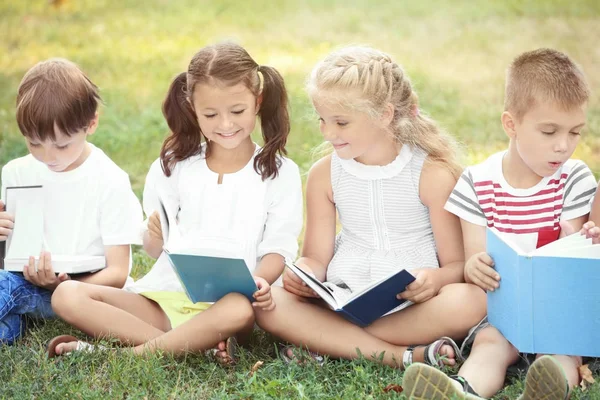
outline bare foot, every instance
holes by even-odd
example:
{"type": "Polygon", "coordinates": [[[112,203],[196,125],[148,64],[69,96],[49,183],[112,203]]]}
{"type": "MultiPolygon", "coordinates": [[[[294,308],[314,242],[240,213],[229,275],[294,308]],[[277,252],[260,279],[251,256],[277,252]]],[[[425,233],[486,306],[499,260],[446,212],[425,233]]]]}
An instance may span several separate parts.
{"type": "Polygon", "coordinates": [[[55,348],[55,351],[56,355],[63,355],[77,350],[77,341],[72,341],[70,342],[66,342],[58,344],[55,348]]]}
{"type": "MultiPolygon", "coordinates": [[[[445,366],[452,366],[456,365],[456,356],[454,348],[450,345],[444,343],[439,349],[436,355],[436,359],[439,358],[445,366]]],[[[418,362],[425,363],[425,347],[418,346],[415,350],[415,359],[414,361],[418,362]]]]}

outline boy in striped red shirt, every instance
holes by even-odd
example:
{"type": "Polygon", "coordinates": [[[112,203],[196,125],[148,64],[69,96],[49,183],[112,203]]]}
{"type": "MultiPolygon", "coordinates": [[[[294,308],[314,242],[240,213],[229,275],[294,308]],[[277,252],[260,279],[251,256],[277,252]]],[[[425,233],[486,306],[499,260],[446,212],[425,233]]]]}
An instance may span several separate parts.
{"type": "MultiPolygon", "coordinates": [[[[586,108],[589,96],[589,89],[581,69],[565,55],[555,50],[541,49],[522,54],[513,61],[507,73],[504,111],[501,118],[503,128],[510,139],[508,149],[493,155],[480,164],[466,168],[446,204],[446,209],[461,218],[466,257],[465,280],[491,292],[500,286],[500,277],[494,268],[493,260],[485,251],[486,228],[492,228],[524,251],[530,251],[549,243],[570,232],[580,230],[588,219],[590,203],[597,186],[595,179],[584,162],[570,159],[580,139],[586,120],[586,108]]],[[[437,370],[416,364],[405,371],[404,386],[410,398],[447,399],[474,399],[493,396],[502,388],[508,367],[520,360],[518,350],[505,339],[499,331],[484,320],[470,334],[463,347],[472,346],[470,354],[456,376],[449,377],[437,370]]],[[[528,371],[524,392],[520,399],[564,399],[568,397],[570,387],[578,386],[581,357],[564,355],[546,356],[539,355],[528,371]]]]}

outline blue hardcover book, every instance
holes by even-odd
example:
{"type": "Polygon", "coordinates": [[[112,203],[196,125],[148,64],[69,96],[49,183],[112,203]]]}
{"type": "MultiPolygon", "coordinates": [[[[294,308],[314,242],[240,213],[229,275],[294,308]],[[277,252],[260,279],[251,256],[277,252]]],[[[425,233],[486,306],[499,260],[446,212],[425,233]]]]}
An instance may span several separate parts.
{"type": "Polygon", "coordinates": [[[177,253],[164,249],[190,300],[194,302],[215,302],[230,293],[241,293],[251,301],[255,301],[252,296],[257,290],[255,282],[244,260],[240,259],[202,255],[177,253]]]}
{"type": "Polygon", "coordinates": [[[600,245],[592,245],[590,240],[579,234],[568,236],[528,253],[523,252],[516,246],[502,239],[496,231],[488,229],[486,236],[488,254],[493,258],[496,268],[501,278],[499,289],[487,293],[488,321],[497,328],[520,352],[550,354],[559,354],[600,357],[600,342],[597,337],[600,327],[600,245]]]}
{"type": "Polygon", "coordinates": [[[321,282],[312,275],[299,268],[294,264],[286,260],[286,266],[291,270],[322,298],[330,308],[352,322],[360,326],[367,326],[377,319],[393,310],[398,310],[411,304],[405,300],[396,298],[397,294],[403,292],[409,284],[415,280],[414,276],[405,270],[401,270],[380,280],[358,292],[352,293],[329,282],[321,282]]]}

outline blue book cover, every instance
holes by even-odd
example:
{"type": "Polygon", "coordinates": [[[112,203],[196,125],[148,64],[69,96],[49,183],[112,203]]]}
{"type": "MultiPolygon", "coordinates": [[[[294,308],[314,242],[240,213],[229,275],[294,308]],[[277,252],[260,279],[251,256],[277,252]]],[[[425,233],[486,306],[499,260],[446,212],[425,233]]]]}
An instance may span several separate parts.
{"type": "Polygon", "coordinates": [[[286,261],[286,266],[291,270],[320,296],[329,306],[333,310],[352,322],[362,327],[370,325],[374,321],[389,312],[402,306],[408,306],[409,302],[405,300],[396,298],[397,294],[403,292],[416,278],[406,270],[402,270],[390,275],[358,292],[352,293],[329,282],[322,283],[312,275],[299,268],[293,263],[286,261]]]}
{"type": "Polygon", "coordinates": [[[230,293],[241,293],[251,301],[255,301],[252,296],[257,290],[255,282],[244,260],[242,259],[176,253],[165,250],[167,255],[189,298],[193,302],[215,302],[230,293]]]}
{"type": "Polygon", "coordinates": [[[600,295],[598,289],[600,282],[600,245],[592,245],[590,240],[578,234],[572,235],[556,241],[529,253],[523,253],[502,239],[495,230],[487,229],[487,253],[494,259],[495,267],[501,278],[499,289],[488,293],[488,320],[522,353],[559,354],[600,357],[600,343],[597,339],[597,332],[600,332],[600,295]]]}

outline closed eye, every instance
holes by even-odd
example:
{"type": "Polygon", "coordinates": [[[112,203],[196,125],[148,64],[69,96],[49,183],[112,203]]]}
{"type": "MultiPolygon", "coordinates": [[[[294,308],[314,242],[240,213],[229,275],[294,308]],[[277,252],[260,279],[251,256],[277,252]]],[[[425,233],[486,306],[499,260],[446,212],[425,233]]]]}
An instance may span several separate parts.
{"type": "Polygon", "coordinates": [[[244,109],[245,110],[233,111],[232,112],[233,114],[240,115],[246,110],[244,109]]]}
{"type": "Polygon", "coordinates": [[[542,131],[543,134],[548,135],[552,135],[556,132],[554,131],[542,131]]]}
{"type": "Polygon", "coordinates": [[[29,146],[32,147],[39,147],[42,145],[38,143],[33,143],[29,142],[29,146]]]}
{"type": "Polygon", "coordinates": [[[210,118],[214,118],[216,115],[217,114],[212,114],[206,115],[205,113],[204,117],[210,119],[210,118]]]}

